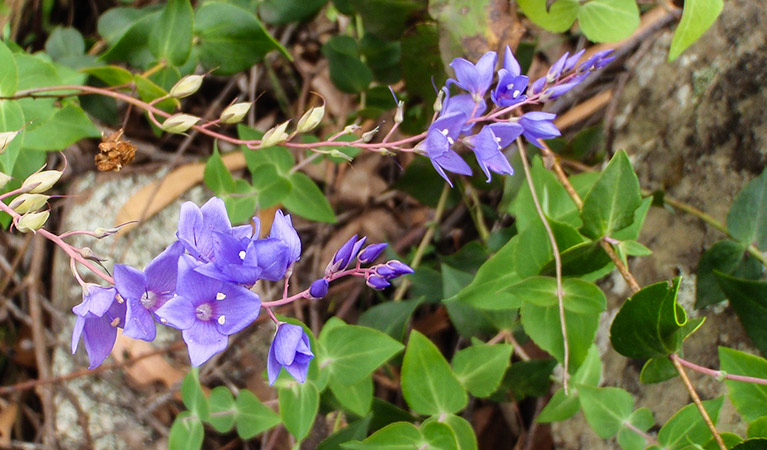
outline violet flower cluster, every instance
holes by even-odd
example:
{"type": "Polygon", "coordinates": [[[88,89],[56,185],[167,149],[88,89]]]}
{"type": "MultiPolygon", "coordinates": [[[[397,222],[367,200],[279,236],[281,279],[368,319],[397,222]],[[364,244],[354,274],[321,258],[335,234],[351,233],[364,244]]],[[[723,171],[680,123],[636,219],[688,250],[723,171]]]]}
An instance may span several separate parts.
{"type": "Polygon", "coordinates": [[[495,109],[483,117],[487,108],[485,97],[495,77],[497,54],[491,51],[482,56],[476,64],[462,58],[457,58],[450,64],[457,78],[448,80],[441,94],[445,96],[439,115],[429,128],[425,140],[415,148],[428,156],[437,172],[453,187],[445,171],[466,175],[472,175],[471,168],[455,150],[455,145],[461,142],[472,150],[480,167],[490,182],[491,172],[512,175],[513,170],[507,158],[502,151],[520,136],[524,136],[531,144],[541,147],[539,140],[552,138],[562,135],[554,124],[555,114],[536,111],[505,119],[497,118],[525,104],[535,104],[560,97],[583,81],[591,72],[608,64],[613,58],[608,56],[611,50],[596,53],[578,66],[585,49],[570,56],[567,52],[551,66],[546,75],[530,84],[527,76],[521,74],[520,66],[507,45],[502,68],[497,71],[497,83],[489,93],[495,109]],[[450,96],[451,85],[468,92],[450,96]],[[475,127],[482,121],[488,122],[476,132],[475,127]]]}
{"type": "Polygon", "coordinates": [[[256,320],[263,306],[278,327],[267,360],[267,372],[270,384],[274,383],[282,368],[299,381],[304,382],[313,354],[308,336],[300,326],[278,321],[268,308],[286,304],[299,299],[320,299],[328,293],[330,281],[347,275],[364,277],[373,289],[383,289],[396,277],[413,272],[411,268],[397,260],[367,268],[360,267],[377,259],[387,244],[374,244],[362,249],[366,238],[357,239],[356,235],[338,250],[327,267],[323,278],[314,281],[308,289],[291,297],[287,297],[287,285],[295,264],[301,258],[301,242],[289,216],[277,210],[268,237],[260,238],[260,221],[254,217],[251,224],[233,227],[229,221],[223,199],[213,198],[200,208],[190,202],[182,204],[176,241],[157,256],[142,270],[121,263],[114,266],[114,287],[103,287],[87,283],[83,285],[83,302],[72,309],[77,318],[72,338],[72,353],[76,351],[81,337],[84,342],[92,369],[100,365],[111,352],[117,336],[117,328],[122,328],[124,336],[147,341],[155,340],[157,323],[181,330],[193,366],[199,366],[227,347],[229,336],[241,331],[256,320]],[[252,289],[259,280],[285,282],[285,297],[281,300],[264,303],[252,289]],[[358,263],[352,269],[348,267],[356,257],[358,263]]]}

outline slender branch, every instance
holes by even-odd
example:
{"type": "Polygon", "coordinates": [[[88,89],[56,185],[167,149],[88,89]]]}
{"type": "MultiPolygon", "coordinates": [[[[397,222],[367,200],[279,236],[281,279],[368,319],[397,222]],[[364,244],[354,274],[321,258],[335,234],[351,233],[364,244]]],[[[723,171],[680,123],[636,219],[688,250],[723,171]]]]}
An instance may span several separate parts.
{"type": "Polygon", "coordinates": [[[704,421],[711,432],[718,445],[721,450],[728,450],[712,421],[705,409],[699,397],[687,375],[680,361],[672,353],[669,357],[680,376],[688,392],[692,398],[704,421]]]}
{"type": "Polygon", "coordinates": [[[517,136],[517,144],[522,162],[526,178],[537,213],[544,226],[548,236],[552,250],[555,262],[558,306],[563,340],[563,364],[564,368],[563,373],[563,386],[565,394],[569,395],[569,347],[567,337],[567,329],[566,325],[562,283],[562,264],[556,239],[539,201],[532,178],[531,172],[527,158],[526,150],[521,138],[517,136]]]}
{"type": "Polygon", "coordinates": [[[724,371],[711,369],[687,361],[675,354],[671,354],[670,358],[679,362],[683,366],[695,371],[715,378],[719,380],[729,380],[763,385],[767,385],[767,379],[755,377],[730,374],[724,371]]]}
{"type": "Polygon", "coordinates": [[[623,421],[622,425],[644,438],[648,446],[649,445],[659,445],[659,443],[655,437],[650,434],[643,431],[635,426],[635,425],[628,421],[623,421]]]}

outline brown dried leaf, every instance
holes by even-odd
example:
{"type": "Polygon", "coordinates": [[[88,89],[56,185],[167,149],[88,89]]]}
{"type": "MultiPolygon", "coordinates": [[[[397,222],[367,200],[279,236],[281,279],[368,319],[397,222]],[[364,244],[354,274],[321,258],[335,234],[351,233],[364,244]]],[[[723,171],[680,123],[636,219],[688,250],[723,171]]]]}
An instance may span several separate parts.
{"type": "MultiPolygon", "coordinates": [[[[185,377],[185,372],[177,369],[165,360],[162,355],[155,355],[140,360],[133,364],[126,366],[124,370],[138,385],[143,386],[151,384],[159,381],[167,387],[171,387],[185,377]]],[[[128,359],[132,359],[144,354],[156,351],[156,348],[151,344],[145,341],[132,339],[122,336],[121,330],[118,329],[118,336],[112,351],[112,355],[117,362],[122,362],[128,359]]]]}
{"type": "Polygon", "coordinates": [[[0,447],[6,448],[11,446],[11,436],[12,428],[15,423],[18,411],[18,403],[8,403],[0,412],[0,447]]]}

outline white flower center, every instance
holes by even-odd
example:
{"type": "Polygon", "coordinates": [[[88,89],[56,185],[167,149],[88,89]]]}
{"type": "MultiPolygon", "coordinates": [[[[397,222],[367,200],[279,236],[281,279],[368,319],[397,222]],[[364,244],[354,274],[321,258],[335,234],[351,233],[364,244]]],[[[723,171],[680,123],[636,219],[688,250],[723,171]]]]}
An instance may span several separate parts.
{"type": "Polygon", "coordinates": [[[212,308],[210,304],[206,303],[201,305],[196,308],[196,316],[198,320],[206,321],[210,319],[212,315],[212,308]]]}
{"type": "Polygon", "coordinates": [[[158,299],[156,293],[152,291],[145,291],[141,298],[140,297],[140,302],[143,307],[147,309],[153,309],[156,304],[158,299]]]}

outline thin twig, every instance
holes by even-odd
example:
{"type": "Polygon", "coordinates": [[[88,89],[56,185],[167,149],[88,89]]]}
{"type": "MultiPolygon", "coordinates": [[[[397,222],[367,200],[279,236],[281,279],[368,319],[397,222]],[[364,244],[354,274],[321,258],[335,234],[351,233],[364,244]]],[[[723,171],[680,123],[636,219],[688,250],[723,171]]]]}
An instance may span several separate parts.
{"type": "Polygon", "coordinates": [[[767,379],[748,376],[730,374],[724,371],[711,369],[687,361],[675,354],[673,354],[669,357],[676,360],[683,366],[689,368],[695,371],[718,379],[719,380],[729,380],[763,385],[767,385],[767,379]]]}
{"type": "Polygon", "coordinates": [[[713,436],[721,450],[728,450],[725,444],[704,407],[699,397],[679,360],[675,356],[677,355],[671,354],[669,357],[680,376],[687,390],[713,436]]]}
{"type": "Polygon", "coordinates": [[[562,381],[565,394],[569,395],[569,347],[567,337],[567,329],[566,325],[562,283],[562,265],[557,243],[556,239],[539,201],[532,178],[530,167],[527,158],[525,146],[521,138],[517,136],[517,144],[522,162],[526,178],[537,213],[543,224],[548,236],[554,257],[556,273],[557,296],[561,329],[563,340],[563,364],[564,368],[562,381]]]}

